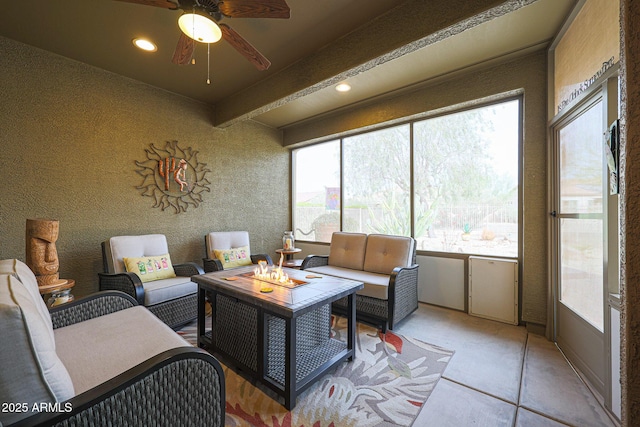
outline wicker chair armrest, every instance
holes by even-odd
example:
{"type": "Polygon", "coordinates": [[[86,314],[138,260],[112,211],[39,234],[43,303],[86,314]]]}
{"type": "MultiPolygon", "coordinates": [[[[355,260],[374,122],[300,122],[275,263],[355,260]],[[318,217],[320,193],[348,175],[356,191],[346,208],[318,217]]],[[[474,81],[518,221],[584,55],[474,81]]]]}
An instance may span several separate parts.
{"type": "Polygon", "coordinates": [[[119,291],[102,291],[60,306],[54,307],[50,309],[50,313],[54,329],[71,325],[80,322],[129,308],[138,305],[137,301],[129,295],[119,291]]]}
{"type": "Polygon", "coordinates": [[[390,276],[389,291],[392,292],[397,293],[397,289],[406,286],[417,286],[418,278],[418,272],[419,264],[414,264],[408,267],[395,267],[392,272],[390,276]]]}
{"type": "Polygon", "coordinates": [[[303,261],[300,269],[303,270],[310,268],[324,266],[328,265],[328,261],[329,255],[308,255],[303,261]]]}
{"type": "Polygon", "coordinates": [[[253,254],[255,255],[250,255],[251,260],[253,264],[257,264],[259,263],[257,262],[262,260],[266,261],[268,265],[273,265],[273,262],[271,257],[267,254],[253,254]]]}
{"type": "Polygon", "coordinates": [[[98,273],[99,279],[99,288],[101,291],[106,290],[115,290],[120,291],[132,296],[140,305],[144,305],[144,288],[140,279],[135,273],[127,272],[122,273],[98,273]]]}
{"type": "Polygon", "coordinates": [[[190,277],[194,275],[204,274],[204,270],[197,263],[191,262],[186,262],[188,263],[177,264],[173,266],[176,274],[178,276],[190,277]]]}
{"type": "Polygon", "coordinates": [[[204,272],[206,273],[218,271],[222,271],[223,267],[221,261],[217,259],[205,258],[203,258],[203,262],[204,272]]]}
{"type": "Polygon", "coordinates": [[[408,267],[396,267],[391,273],[388,292],[389,304],[389,326],[392,330],[395,323],[402,319],[415,310],[418,306],[418,280],[419,264],[414,264],[408,267]]]}
{"type": "Polygon", "coordinates": [[[61,412],[42,412],[22,420],[16,426],[108,425],[129,426],[149,425],[162,426],[224,426],[225,418],[225,379],[220,363],[212,356],[203,350],[193,347],[181,347],[166,351],[155,356],[114,378],[86,392],[60,403],[61,412]]]}

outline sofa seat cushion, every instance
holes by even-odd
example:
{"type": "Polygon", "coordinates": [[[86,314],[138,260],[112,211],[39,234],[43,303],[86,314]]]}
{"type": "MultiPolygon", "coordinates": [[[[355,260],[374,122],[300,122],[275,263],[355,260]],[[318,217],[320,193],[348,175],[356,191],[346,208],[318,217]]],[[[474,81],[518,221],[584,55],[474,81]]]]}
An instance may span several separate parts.
{"type": "Polygon", "coordinates": [[[367,235],[360,233],[334,232],[332,236],[331,240],[328,264],[331,266],[357,270],[363,270],[365,255],[365,251],[367,239],[367,235]]]}
{"type": "Polygon", "coordinates": [[[382,274],[331,266],[323,266],[306,269],[305,271],[349,279],[364,283],[364,288],[356,292],[356,294],[384,300],[388,300],[388,289],[390,276],[382,274]]]}
{"type": "Polygon", "coordinates": [[[377,273],[390,275],[395,267],[407,267],[411,265],[413,254],[413,239],[409,237],[386,235],[372,234],[368,236],[366,244],[366,253],[363,266],[364,270],[377,273]]]}
{"type": "Polygon", "coordinates": [[[197,291],[197,284],[191,281],[190,277],[179,276],[177,277],[164,279],[143,283],[145,300],[143,305],[148,306],[153,305],[178,298],[196,293],[197,291]]]}
{"type": "Polygon", "coordinates": [[[188,346],[191,345],[144,307],[137,306],[54,330],[54,334],[59,357],[68,369],[77,395],[82,393],[116,376],[154,356],[172,348],[188,346]]]}

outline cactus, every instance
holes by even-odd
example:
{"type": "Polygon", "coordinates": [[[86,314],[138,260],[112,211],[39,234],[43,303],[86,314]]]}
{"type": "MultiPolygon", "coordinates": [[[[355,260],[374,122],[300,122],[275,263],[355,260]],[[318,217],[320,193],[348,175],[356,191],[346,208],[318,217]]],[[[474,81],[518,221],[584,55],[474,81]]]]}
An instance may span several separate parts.
{"type": "Polygon", "coordinates": [[[158,169],[160,176],[164,178],[165,184],[165,191],[169,191],[169,181],[172,174],[176,171],[175,158],[173,157],[169,157],[162,160],[161,158],[158,162],[158,169]]]}

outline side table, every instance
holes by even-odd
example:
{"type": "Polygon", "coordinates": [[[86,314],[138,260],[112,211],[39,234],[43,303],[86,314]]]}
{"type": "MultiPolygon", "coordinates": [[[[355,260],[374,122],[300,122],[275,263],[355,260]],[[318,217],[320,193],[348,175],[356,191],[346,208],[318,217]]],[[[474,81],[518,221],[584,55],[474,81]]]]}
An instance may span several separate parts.
{"type": "Polygon", "coordinates": [[[276,249],[276,253],[281,254],[279,255],[284,255],[284,258],[282,266],[292,268],[300,268],[301,264],[302,264],[302,260],[297,260],[293,258],[294,254],[301,252],[301,249],[297,248],[291,249],[276,249]]]}
{"type": "Polygon", "coordinates": [[[57,283],[47,285],[39,286],[39,291],[41,295],[51,294],[50,298],[46,301],[47,307],[54,307],[74,300],[74,296],[71,293],[71,289],[75,284],[75,280],[71,279],[64,279],[57,283]]]}

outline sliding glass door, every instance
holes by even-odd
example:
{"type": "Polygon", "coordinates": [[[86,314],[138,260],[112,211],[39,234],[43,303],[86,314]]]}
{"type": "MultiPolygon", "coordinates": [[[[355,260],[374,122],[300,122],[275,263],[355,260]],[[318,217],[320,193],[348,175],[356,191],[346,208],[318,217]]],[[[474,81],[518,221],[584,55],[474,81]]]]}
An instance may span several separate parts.
{"type": "Polygon", "coordinates": [[[557,255],[556,264],[556,341],[568,357],[589,379],[597,388],[601,388],[605,381],[604,344],[605,282],[604,278],[605,264],[604,248],[605,244],[605,168],[603,144],[606,118],[602,92],[598,93],[556,124],[554,128],[554,139],[555,177],[554,184],[555,202],[553,227],[554,251],[557,255]]]}

